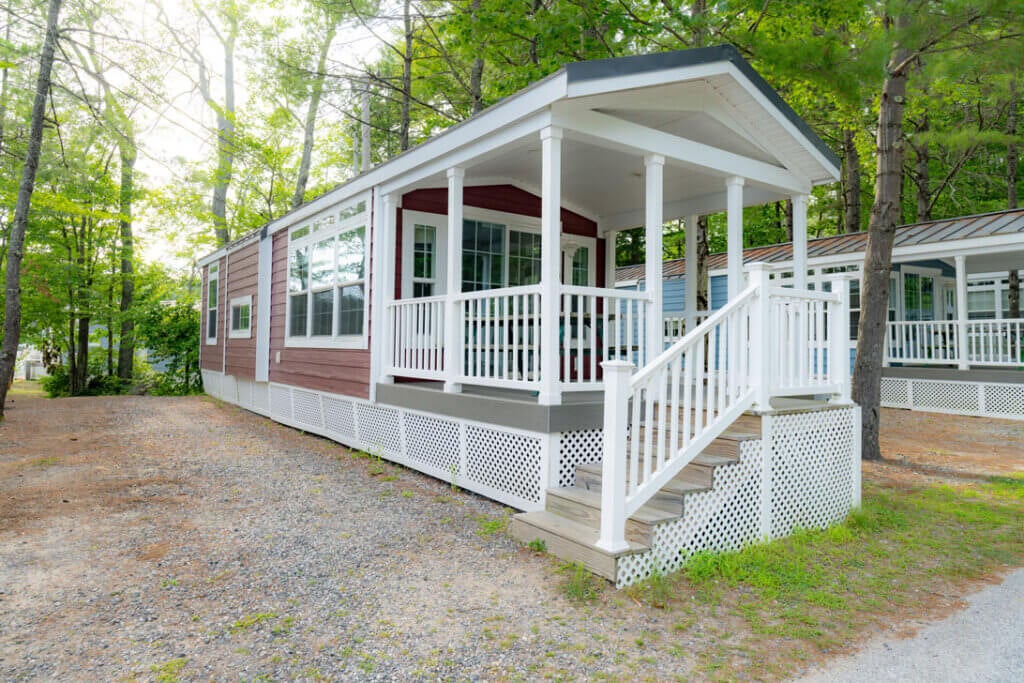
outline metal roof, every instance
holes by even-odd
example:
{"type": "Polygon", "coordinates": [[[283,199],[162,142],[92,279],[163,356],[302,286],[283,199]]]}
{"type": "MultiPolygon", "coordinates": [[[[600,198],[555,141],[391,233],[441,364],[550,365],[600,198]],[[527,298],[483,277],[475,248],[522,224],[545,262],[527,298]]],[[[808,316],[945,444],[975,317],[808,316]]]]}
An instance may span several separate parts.
{"type": "MultiPolygon", "coordinates": [[[[1020,234],[1024,245],[1024,208],[937,220],[906,225],[897,228],[894,241],[894,249],[904,247],[1010,234],[1020,234]]],[[[867,232],[861,232],[813,239],[808,241],[808,258],[846,254],[863,253],[867,240],[867,232]]],[[[792,260],[792,243],[783,243],[746,249],[743,253],[743,263],[761,262],[776,263],[792,260]]],[[[643,263],[616,268],[616,282],[643,280],[645,267],[643,263]]],[[[685,277],[685,258],[663,261],[663,276],[668,277],[685,277]]],[[[727,255],[725,251],[709,255],[707,265],[708,270],[724,270],[727,266],[727,255]]]]}

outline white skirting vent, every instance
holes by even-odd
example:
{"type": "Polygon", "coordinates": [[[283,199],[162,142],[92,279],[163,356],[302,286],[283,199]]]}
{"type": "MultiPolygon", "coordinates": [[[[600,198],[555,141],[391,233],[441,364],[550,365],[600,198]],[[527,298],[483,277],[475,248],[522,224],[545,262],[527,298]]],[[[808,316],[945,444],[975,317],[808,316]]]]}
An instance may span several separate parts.
{"type": "Polygon", "coordinates": [[[881,405],[885,407],[974,416],[1013,419],[1024,419],[1024,384],[997,383],[991,382],[917,379],[898,377],[883,377],[881,381],[881,405]]]}

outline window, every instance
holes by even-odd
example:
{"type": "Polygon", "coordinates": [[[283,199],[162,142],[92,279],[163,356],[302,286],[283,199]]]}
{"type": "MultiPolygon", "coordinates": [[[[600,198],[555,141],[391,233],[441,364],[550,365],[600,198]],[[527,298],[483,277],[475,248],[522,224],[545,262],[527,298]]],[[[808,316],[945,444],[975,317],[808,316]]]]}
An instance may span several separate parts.
{"type": "Polygon", "coordinates": [[[996,319],[996,283],[992,280],[969,282],[967,298],[968,318],[972,320],[996,319]]]}
{"type": "Polygon", "coordinates": [[[436,287],[437,267],[437,229],[433,226],[416,224],[413,230],[414,234],[413,251],[413,298],[434,296],[436,287]]]}
{"type": "Polygon", "coordinates": [[[587,247],[579,247],[573,252],[571,282],[573,286],[587,286],[589,283],[589,253],[587,247]]]}
{"type": "Polygon", "coordinates": [[[367,216],[365,199],[334,212],[322,215],[310,222],[291,231],[289,238],[288,281],[288,338],[285,345],[311,346],[364,347],[366,323],[365,293],[367,260],[366,229],[367,216]]]}
{"type": "Polygon", "coordinates": [[[232,299],[230,304],[231,316],[231,320],[229,338],[251,338],[252,314],[252,296],[245,296],[232,299]]]}
{"type": "Polygon", "coordinates": [[[930,276],[913,272],[903,272],[903,288],[904,320],[909,321],[924,321],[935,320],[935,301],[934,297],[935,279],[930,276]]]}
{"type": "Polygon", "coordinates": [[[536,233],[512,230],[509,233],[509,273],[508,282],[509,286],[522,286],[540,283],[541,267],[541,235],[536,233]]]}
{"type": "Polygon", "coordinates": [[[505,226],[497,223],[473,220],[464,220],[463,233],[463,276],[462,291],[469,292],[503,287],[504,281],[504,265],[505,251],[504,246],[505,226]]]}
{"type": "Polygon", "coordinates": [[[206,340],[207,344],[215,344],[217,340],[218,307],[219,295],[219,264],[215,263],[208,267],[207,301],[206,312],[206,340]]]}

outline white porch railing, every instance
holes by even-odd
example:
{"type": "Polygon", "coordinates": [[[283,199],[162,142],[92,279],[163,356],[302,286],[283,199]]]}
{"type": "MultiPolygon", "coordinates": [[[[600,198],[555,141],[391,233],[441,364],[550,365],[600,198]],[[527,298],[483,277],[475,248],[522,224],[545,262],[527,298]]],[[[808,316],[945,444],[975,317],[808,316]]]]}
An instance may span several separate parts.
{"type": "Polygon", "coordinates": [[[446,296],[430,297],[396,301],[389,304],[387,320],[391,333],[388,339],[391,367],[387,370],[392,374],[407,373],[425,379],[444,379],[444,323],[446,296]]]}
{"type": "MultiPolygon", "coordinates": [[[[384,371],[391,375],[506,388],[538,390],[541,378],[542,330],[541,286],[535,285],[442,296],[394,301],[388,304],[388,322],[391,332],[384,371]],[[452,301],[458,316],[455,339],[447,339],[445,316],[450,314],[452,301]],[[451,367],[446,367],[445,358],[449,358],[451,367]]],[[[598,390],[604,385],[601,364],[608,360],[627,360],[642,366],[646,363],[647,308],[650,298],[643,292],[571,286],[559,287],[558,343],[553,352],[558,354],[559,383],[563,391],[598,390]]]]}
{"type": "Polygon", "coordinates": [[[969,364],[991,366],[1020,367],[1024,365],[1024,319],[1002,319],[1000,320],[982,320],[968,321],[966,325],[967,347],[967,360],[969,364]]]}
{"type": "Polygon", "coordinates": [[[530,286],[458,294],[455,299],[459,304],[462,326],[462,338],[454,340],[450,349],[451,353],[463,353],[462,373],[456,381],[487,386],[503,386],[513,388],[530,388],[540,379],[541,328],[541,287],[534,285],[530,286]]]}
{"type": "Polygon", "coordinates": [[[890,321],[887,326],[885,357],[886,362],[912,362],[916,364],[933,364],[942,365],[957,364],[960,359],[958,340],[958,321],[890,321]]]}
{"type": "Polygon", "coordinates": [[[768,268],[763,264],[751,265],[750,286],[633,376],[630,362],[605,362],[606,387],[604,427],[601,528],[597,546],[614,553],[626,549],[625,526],[628,516],[634,513],[748,409],[756,404],[767,409],[772,396],[832,393],[847,401],[849,396],[848,284],[842,274],[833,279],[831,293],[795,290],[770,286],[768,268]],[[842,360],[828,364],[828,356],[842,360]]]}
{"type": "Polygon", "coordinates": [[[671,344],[683,338],[687,331],[688,326],[692,329],[705,321],[710,314],[710,311],[697,311],[691,316],[680,314],[673,314],[664,316],[663,321],[664,335],[664,339],[667,344],[671,344]]]}
{"type": "Polygon", "coordinates": [[[892,321],[887,324],[886,346],[884,359],[887,364],[896,363],[918,365],[964,365],[1007,367],[1024,367],[1024,319],[1003,319],[999,320],[970,320],[962,324],[957,321],[892,321]],[[966,344],[960,344],[961,334],[966,338],[966,344]],[[966,346],[966,353],[961,349],[966,346]]]}

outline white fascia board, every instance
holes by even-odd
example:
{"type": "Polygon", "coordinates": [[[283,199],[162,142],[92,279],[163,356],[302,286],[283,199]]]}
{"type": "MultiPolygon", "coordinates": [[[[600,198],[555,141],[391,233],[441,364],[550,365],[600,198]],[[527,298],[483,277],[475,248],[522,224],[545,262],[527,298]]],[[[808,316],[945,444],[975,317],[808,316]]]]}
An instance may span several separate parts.
{"type": "Polygon", "coordinates": [[[725,73],[729,64],[726,60],[682,68],[672,68],[636,74],[631,74],[627,77],[619,76],[585,80],[570,84],[567,91],[567,97],[571,99],[657,86],[672,83],[708,78],[725,73]],[[623,87],[625,83],[629,87],[623,87]]]}
{"type": "Polygon", "coordinates": [[[919,259],[926,258],[947,258],[959,255],[967,256],[989,254],[1015,247],[1024,250],[1024,233],[1010,233],[974,238],[970,238],[925,244],[912,245],[903,247],[894,247],[893,256],[903,259],[910,257],[919,259]]]}
{"type": "MultiPolygon", "coordinates": [[[[521,139],[546,127],[551,125],[551,113],[545,109],[534,113],[520,120],[507,123],[487,134],[466,140],[463,144],[451,144],[443,150],[435,148],[416,165],[399,174],[390,175],[387,179],[381,179],[381,191],[386,194],[400,193],[412,185],[426,178],[443,173],[449,168],[463,166],[476,159],[521,139]]],[[[433,142],[423,144],[424,148],[429,147],[433,142]]]]}
{"type": "Polygon", "coordinates": [[[205,267],[214,262],[219,260],[228,254],[228,250],[223,247],[212,253],[201,258],[196,261],[197,266],[201,268],[205,267]]]}
{"type": "Polygon", "coordinates": [[[440,133],[429,140],[399,155],[271,223],[268,227],[268,234],[293,225],[322,210],[327,209],[379,184],[383,193],[396,192],[435,172],[422,173],[420,168],[428,164],[432,169],[439,165],[442,170],[458,165],[495,147],[486,143],[505,131],[508,127],[545,109],[553,102],[566,94],[566,74],[562,72],[507,98],[481,113],[440,133]],[[456,160],[450,153],[473,144],[482,146],[482,150],[467,156],[464,151],[456,160]]]}
{"type": "MultiPolygon", "coordinates": [[[[686,200],[664,202],[663,217],[666,222],[691,215],[706,215],[726,210],[726,194],[723,182],[723,191],[686,200]]],[[[602,216],[599,221],[599,232],[605,232],[635,228],[643,225],[645,212],[642,207],[619,213],[602,216]]],[[[780,199],[778,193],[754,186],[746,186],[743,193],[744,207],[756,206],[780,199]]]]}
{"type": "Polygon", "coordinates": [[[775,188],[787,193],[810,194],[811,181],[799,179],[786,169],[702,143],[593,111],[566,111],[555,113],[552,124],[575,133],[602,146],[617,150],[658,154],[677,162],[711,171],[724,177],[739,176],[753,182],[775,188]]]}
{"type": "Polygon", "coordinates": [[[735,81],[741,85],[748,94],[752,98],[766,111],[795,139],[799,141],[804,148],[822,167],[829,175],[829,179],[815,179],[823,182],[836,181],[840,180],[840,169],[836,166],[811,143],[802,132],[767,99],[763,93],[748,80],[736,66],[731,63],[726,63],[727,72],[735,81]]]}

